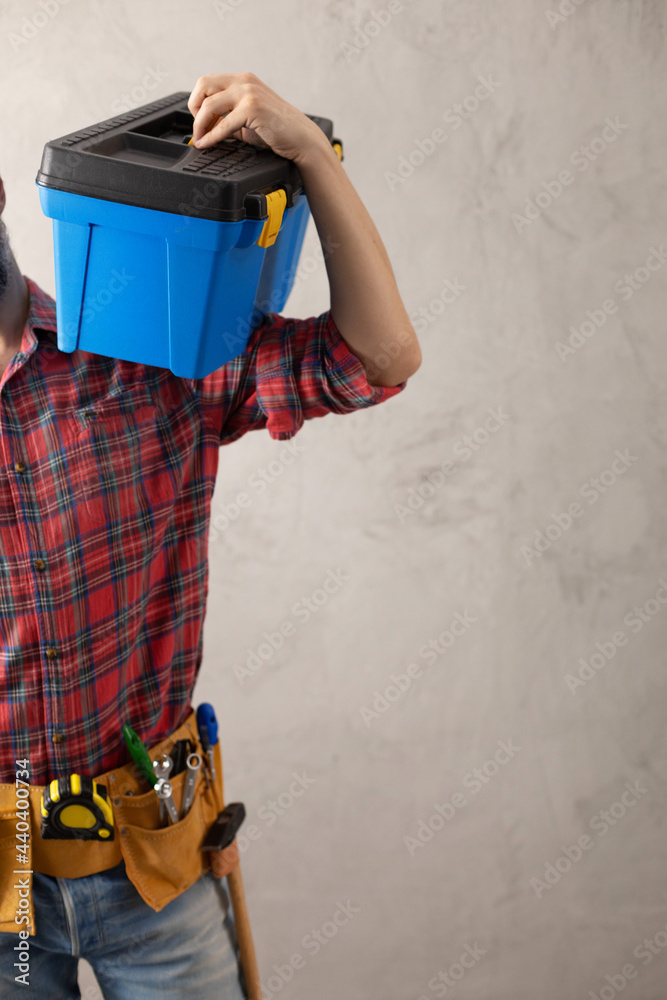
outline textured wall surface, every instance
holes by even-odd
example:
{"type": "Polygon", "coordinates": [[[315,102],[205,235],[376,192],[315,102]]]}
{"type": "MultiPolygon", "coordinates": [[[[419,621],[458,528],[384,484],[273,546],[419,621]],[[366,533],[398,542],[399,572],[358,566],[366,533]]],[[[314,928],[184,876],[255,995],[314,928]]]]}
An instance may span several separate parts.
{"type": "MultiPolygon", "coordinates": [[[[256,839],[244,841],[243,870],[266,996],[290,1000],[415,1000],[449,995],[465,1000],[664,999],[667,994],[665,659],[667,612],[664,302],[667,272],[665,7],[657,0],[402,0],[171,2],[61,2],[43,25],[38,2],[4,1],[0,9],[1,172],[9,191],[6,218],[22,270],[54,294],[50,223],[41,214],[33,180],[45,140],[194,83],[202,72],[251,70],[302,110],[331,117],[346,147],[345,167],[380,230],[423,345],[423,366],[402,395],[373,410],[308,422],[289,449],[258,432],[221,451],[210,551],[211,574],[204,663],[194,699],[214,701],[221,725],[227,797],[245,801],[256,839]],[[252,672],[238,668],[288,621],[293,633],[252,672]],[[243,490],[253,501],[235,517],[231,504],[243,490]],[[331,594],[306,610],[329,576],[331,594]]],[[[314,316],[328,307],[328,285],[311,223],[301,275],[284,314],[314,316]]]]}

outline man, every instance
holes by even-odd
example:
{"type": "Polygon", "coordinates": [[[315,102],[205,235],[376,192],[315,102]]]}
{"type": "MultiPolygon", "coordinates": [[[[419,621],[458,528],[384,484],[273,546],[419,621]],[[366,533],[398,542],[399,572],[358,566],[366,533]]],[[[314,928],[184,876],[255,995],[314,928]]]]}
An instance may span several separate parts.
{"type": "MultiPolygon", "coordinates": [[[[128,762],[120,727],[130,724],[148,748],[172,735],[191,711],[190,699],[202,658],[202,632],[207,590],[207,547],[210,507],[220,446],[261,427],[277,440],[291,439],[306,419],[375,405],[400,392],[421,363],[421,354],[378,232],[321,129],[250,73],[202,76],[190,95],[194,139],[200,149],[230,137],[269,147],[298,164],[325,256],[331,295],[331,309],[316,318],[295,321],[270,313],[252,334],[244,353],[202,380],[179,379],[169,371],[76,351],[69,355],[57,350],[54,302],[19,271],[0,218],[0,781],[14,785],[19,767],[29,769],[29,784],[42,787],[61,774],[101,776],[128,762]]],[[[17,982],[17,934],[0,932],[0,995],[11,1000],[28,984],[49,1000],[78,998],[77,967],[80,954],[92,964],[107,1000],[190,997],[237,1000],[241,995],[232,928],[220,909],[226,902],[222,881],[209,870],[158,912],[147,904],[128,877],[125,861],[92,874],[57,877],[35,870],[32,885],[36,931],[28,940],[29,977],[17,982]]],[[[8,881],[16,867],[8,821],[0,819],[0,875],[8,881]]],[[[238,858],[231,847],[217,872],[228,873],[238,858]]],[[[6,204],[0,179],[0,215],[6,204]]]]}

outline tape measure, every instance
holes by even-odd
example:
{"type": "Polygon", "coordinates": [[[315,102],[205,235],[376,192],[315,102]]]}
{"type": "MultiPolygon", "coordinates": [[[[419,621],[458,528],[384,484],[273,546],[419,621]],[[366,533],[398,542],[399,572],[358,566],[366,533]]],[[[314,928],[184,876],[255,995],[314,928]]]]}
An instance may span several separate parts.
{"type": "Polygon", "coordinates": [[[52,781],[43,792],[40,806],[41,816],[41,835],[43,839],[57,839],[114,840],[113,814],[105,786],[96,782],[88,775],[73,774],[52,781]]]}

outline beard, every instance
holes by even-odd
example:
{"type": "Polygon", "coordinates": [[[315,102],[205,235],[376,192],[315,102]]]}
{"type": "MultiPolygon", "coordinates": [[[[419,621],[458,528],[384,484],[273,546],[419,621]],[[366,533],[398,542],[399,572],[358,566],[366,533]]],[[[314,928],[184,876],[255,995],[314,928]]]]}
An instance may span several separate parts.
{"type": "Polygon", "coordinates": [[[8,233],[4,222],[0,218],[0,302],[3,300],[9,283],[12,254],[10,246],[8,233]]]}

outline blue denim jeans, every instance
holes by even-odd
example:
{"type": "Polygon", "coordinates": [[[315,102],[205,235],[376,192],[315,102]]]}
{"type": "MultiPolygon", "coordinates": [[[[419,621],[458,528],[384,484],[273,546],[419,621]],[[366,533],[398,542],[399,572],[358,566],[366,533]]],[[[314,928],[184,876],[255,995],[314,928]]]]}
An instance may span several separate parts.
{"type": "Polygon", "coordinates": [[[36,934],[29,938],[29,987],[15,981],[19,935],[0,931],[0,997],[4,1000],[33,996],[42,1000],[79,1000],[81,995],[77,982],[78,957],[83,956],[90,963],[106,1000],[243,1000],[245,993],[240,972],[232,914],[224,880],[217,879],[209,870],[189,889],[157,913],[146,904],[128,878],[123,861],[115,867],[89,876],[72,879],[33,874],[33,882],[36,934]]]}

